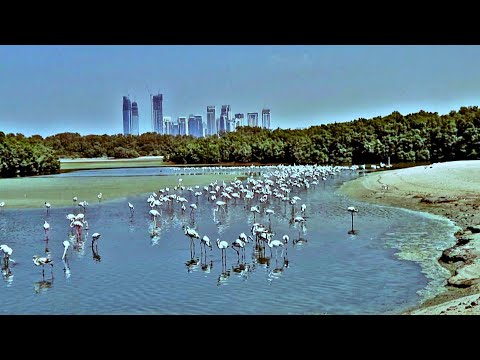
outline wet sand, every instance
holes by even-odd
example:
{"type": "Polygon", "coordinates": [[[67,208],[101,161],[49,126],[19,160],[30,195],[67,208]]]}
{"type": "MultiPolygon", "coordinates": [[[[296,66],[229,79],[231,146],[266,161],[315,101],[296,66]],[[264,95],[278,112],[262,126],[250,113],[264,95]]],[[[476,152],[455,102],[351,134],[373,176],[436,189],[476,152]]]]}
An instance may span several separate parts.
{"type": "Polygon", "coordinates": [[[455,234],[457,238],[457,245],[444,253],[440,262],[444,266],[451,271],[452,276],[445,292],[431,299],[424,301],[418,308],[409,310],[406,314],[480,314],[480,275],[472,274],[480,264],[480,249],[471,236],[478,230],[474,227],[480,224],[480,160],[472,160],[441,163],[387,171],[381,170],[369,173],[355,180],[345,183],[340,190],[349,197],[366,202],[405,208],[419,211],[423,211],[449,218],[461,229],[455,234]],[[457,281],[459,276],[463,276],[466,271],[468,278],[457,281]],[[457,273],[461,274],[455,277],[457,273]]]}

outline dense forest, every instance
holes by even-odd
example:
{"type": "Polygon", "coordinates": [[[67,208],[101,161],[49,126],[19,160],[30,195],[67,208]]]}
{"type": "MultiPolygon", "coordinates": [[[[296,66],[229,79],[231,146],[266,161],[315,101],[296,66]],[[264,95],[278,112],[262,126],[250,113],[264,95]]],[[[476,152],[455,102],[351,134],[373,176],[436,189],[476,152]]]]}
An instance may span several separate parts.
{"type": "Polygon", "coordinates": [[[51,148],[45,145],[42,137],[37,135],[28,138],[20,134],[15,135],[11,134],[6,135],[0,131],[0,177],[6,177],[25,176],[58,173],[60,167],[60,163],[58,157],[51,148]]]}
{"type": "Polygon", "coordinates": [[[194,138],[190,136],[175,136],[146,133],[139,136],[107,135],[92,135],[82,136],[77,133],[60,133],[43,139],[39,134],[27,139],[20,134],[0,137],[0,151],[7,152],[8,158],[1,153],[2,168],[1,177],[58,171],[58,157],[103,157],[128,158],[152,155],[163,155],[167,161],[183,164],[188,163],[192,164],[230,162],[248,163],[347,164],[377,163],[390,157],[392,163],[401,162],[446,161],[468,159],[480,159],[480,108],[473,106],[464,107],[445,115],[423,111],[405,116],[396,111],[387,116],[314,126],[304,129],[284,129],[268,130],[255,127],[240,127],[237,131],[204,138],[194,138]]]}

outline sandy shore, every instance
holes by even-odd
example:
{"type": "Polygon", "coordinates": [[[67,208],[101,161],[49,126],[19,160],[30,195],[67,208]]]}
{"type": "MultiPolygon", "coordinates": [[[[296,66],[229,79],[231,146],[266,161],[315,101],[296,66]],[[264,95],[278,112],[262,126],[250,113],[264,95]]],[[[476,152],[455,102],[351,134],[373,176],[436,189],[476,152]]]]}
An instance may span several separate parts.
{"type": "Polygon", "coordinates": [[[441,163],[435,163],[429,166],[420,166],[397,170],[371,172],[355,180],[345,183],[340,190],[348,196],[362,201],[399,207],[426,212],[447,217],[463,230],[456,233],[457,245],[445,251],[440,261],[452,274],[446,292],[422,303],[418,308],[409,310],[406,314],[480,314],[480,270],[480,244],[480,237],[474,234],[477,230],[476,226],[480,224],[480,160],[472,160],[441,163]]]}

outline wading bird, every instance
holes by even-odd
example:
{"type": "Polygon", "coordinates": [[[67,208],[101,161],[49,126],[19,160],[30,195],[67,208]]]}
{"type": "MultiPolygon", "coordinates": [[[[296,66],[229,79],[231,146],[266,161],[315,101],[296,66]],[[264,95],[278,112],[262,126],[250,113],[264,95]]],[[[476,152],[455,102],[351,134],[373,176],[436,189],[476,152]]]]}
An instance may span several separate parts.
{"type": "Polygon", "coordinates": [[[134,205],[129,202],[128,201],[128,205],[131,213],[133,216],[134,210],[134,205]]]}
{"type": "Polygon", "coordinates": [[[64,251],[62,255],[62,260],[64,260],[66,256],[66,253],[68,249],[70,246],[70,242],[66,240],[64,242],[63,240],[64,251]]]}
{"type": "Polygon", "coordinates": [[[44,204],[46,208],[47,212],[47,216],[49,213],[49,209],[51,208],[51,204],[47,202],[44,203],[44,204]]]}
{"type": "Polygon", "coordinates": [[[347,233],[351,234],[355,234],[357,233],[354,229],[354,213],[358,213],[358,209],[352,206],[351,206],[346,209],[351,213],[352,221],[352,227],[350,231],[347,233]]]}
{"type": "Polygon", "coordinates": [[[42,266],[42,275],[44,278],[44,265],[48,264],[51,265],[52,276],[53,278],[53,261],[49,256],[45,257],[41,257],[37,255],[34,255],[33,258],[33,263],[37,266],[42,266]]]}

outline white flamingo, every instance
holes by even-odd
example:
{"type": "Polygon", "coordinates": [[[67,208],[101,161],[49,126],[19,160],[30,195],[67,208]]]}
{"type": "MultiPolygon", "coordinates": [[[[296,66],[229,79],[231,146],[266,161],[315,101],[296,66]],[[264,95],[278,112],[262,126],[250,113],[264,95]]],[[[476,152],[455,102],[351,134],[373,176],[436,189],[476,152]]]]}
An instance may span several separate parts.
{"type": "Polygon", "coordinates": [[[53,260],[49,257],[41,257],[37,255],[34,255],[33,258],[33,263],[37,266],[42,266],[42,275],[44,278],[44,265],[48,264],[51,265],[52,275],[53,277],[53,260]]]}
{"type": "Polygon", "coordinates": [[[354,215],[356,212],[357,214],[359,210],[356,208],[352,206],[351,206],[346,209],[351,213],[352,221],[352,228],[350,232],[351,234],[355,234],[354,225],[354,215]]]}
{"type": "Polygon", "coordinates": [[[13,261],[15,260],[10,259],[10,257],[13,252],[13,251],[8,245],[4,244],[2,244],[1,246],[0,244],[0,249],[3,253],[4,259],[4,265],[5,269],[8,269],[9,267],[9,261],[15,262],[13,261]]]}
{"type": "Polygon", "coordinates": [[[45,220],[43,226],[45,233],[46,235],[47,233],[48,232],[50,228],[50,224],[45,220]]]}
{"type": "Polygon", "coordinates": [[[134,210],[134,205],[129,202],[128,201],[128,205],[131,213],[133,216],[134,210]]]}
{"type": "Polygon", "coordinates": [[[203,244],[206,251],[206,246],[208,246],[212,252],[212,247],[210,239],[207,235],[204,235],[201,239],[201,244],[203,244]]]}
{"type": "Polygon", "coordinates": [[[218,237],[216,241],[217,246],[222,252],[222,262],[224,258],[226,262],[226,255],[225,251],[229,246],[228,242],[224,240],[220,241],[220,240],[218,237]]]}
{"type": "Polygon", "coordinates": [[[252,206],[250,210],[254,215],[254,223],[256,220],[256,213],[260,213],[260,209],[259,209],[258,205],[256,206],[252,206]]]}
{"type": "Polygon", "coordinates": [[[156,224],[156,220],[157,216],[160,216],[160,214],[157,210],[153,209],[149,211],[149,214],[153,217],[154,223],[154,227],[158,226],[156,224]]]}
{"type": "Polygon", "coordinates": [[[92,234],[92,246],[101,236],[102,235],[96,232],[92,234]]]}
{"type": "Polygon", "coordinates": [[[279,247],[282,247],[282,252],[281,257],[283,254],[283,250],[284,244],[282,241],[278,240],[273,240],[272,241],[271,236],[268,237],[268,241],[267,243],[270,248],[271,254],[272,256],[272,250],[271,250],[274,246],[276,249],[276,259],[277,257],[277,252],[279,247]]]}
{"type": "Polygon", "coordinates": [[[49,209],[51,208],[51,204],[48,202],[46,202],[44,203],[47,211],[47,214],[49,214],[49,209]]]}
{"type": "Polygon", "coordinates": [[[62,256],[62,260],[64,260],[66,256],[66,253],[68,249],[70,246],[70,242],[66,240],[64,242],[63,240],[64,251],[62,256]]]}
{"type": "Polygon", "coordinates": [[[102,198],[103,194],[100,192],[97,196],[97,197],[99,201],[100,202],[102,198]]]}

